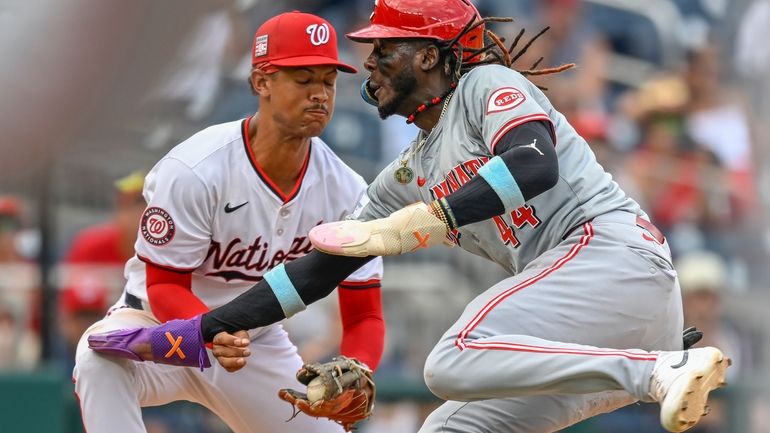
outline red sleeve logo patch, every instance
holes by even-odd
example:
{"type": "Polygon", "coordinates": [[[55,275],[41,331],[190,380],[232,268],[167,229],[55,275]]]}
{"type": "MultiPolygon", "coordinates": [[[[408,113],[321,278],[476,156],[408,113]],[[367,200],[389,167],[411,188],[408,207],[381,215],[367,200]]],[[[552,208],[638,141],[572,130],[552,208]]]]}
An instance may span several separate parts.
{"type": "Polygon", "coordinates": [[[488,114],[510,110],[522,104],[526,99],[524,93],[517,89],[512,87],[504,87],[496,90],[490,95],[487,103],[486,114],[488,114]]]}
{"type": "Polygon", "coordinates": [[[168,212],[158,207],[148,207],[142,215],[140,226],[140,230],[145,240],[152,245],[157,246],[162,246],[168,243],[173,239],[175,232],[175,224],[168,212]]]}

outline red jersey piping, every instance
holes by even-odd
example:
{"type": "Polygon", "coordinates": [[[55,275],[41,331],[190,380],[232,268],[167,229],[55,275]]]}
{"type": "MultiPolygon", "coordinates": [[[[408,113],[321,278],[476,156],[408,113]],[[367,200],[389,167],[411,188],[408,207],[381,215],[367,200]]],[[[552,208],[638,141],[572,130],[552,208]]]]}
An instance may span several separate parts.
{"type": "Polygon", "coordinates": [[[255,171],[258,176],[268,188],[272,192],[285,204],[292,200],[298,193],[307,170],[311,153],[312,141],[310,142],[305,160],[301,169],[300,175],[291,191],[287,194],[284,194],[262,169],[257,162],[252,150],[248,134],[248,124],[250,118],[246,118],[242,123],[242,137],[246,152],[250,162],[255,171]]]}

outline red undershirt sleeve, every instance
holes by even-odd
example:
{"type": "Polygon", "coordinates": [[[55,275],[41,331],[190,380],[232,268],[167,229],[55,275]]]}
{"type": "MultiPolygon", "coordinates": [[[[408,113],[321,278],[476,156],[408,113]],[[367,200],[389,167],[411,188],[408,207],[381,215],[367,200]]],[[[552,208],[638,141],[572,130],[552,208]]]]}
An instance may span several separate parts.
{"type": "Polygon", "coordinates": [[[146,266],[146,279],[148,299],[152,312],[160,322],[166,322],[175,319],[188,319],[208,311],[208,307],[191,291],[191,280],[192,272],[182,272],[165,269],[157,265],[145,262],[146,266]]]}
{"type": "Polygon", "coordinates": [[[364,282],[355,282],[343,281],[339,286],[338,290],[340,310],[343,332],[340,353],[345,356],[355,358],[369,366],[372,370],[376,369],[380,361],[383,351],[385,332],[385,324],[382,312],[380,282],[377,278],[364,282]]]}

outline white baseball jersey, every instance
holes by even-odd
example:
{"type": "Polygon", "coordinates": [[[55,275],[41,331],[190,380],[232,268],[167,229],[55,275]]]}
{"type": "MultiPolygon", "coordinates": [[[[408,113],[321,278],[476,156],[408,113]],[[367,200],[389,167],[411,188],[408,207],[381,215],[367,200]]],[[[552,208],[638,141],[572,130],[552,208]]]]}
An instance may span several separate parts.
{"type": "MultiPolygon", "coordinates": [[[[342,427],[328,420],[302,416],[286,424],[285,403],[276,397],[278,389],[297,386],[294,374],[304,363],[279,322],[251,332],[251,355],[245,367],[234,373],[226,373],[217,362],[204,371],[151,363],[117,363],[88,349],[87,335],[113,330],[157,325],[158,321],[148,308],[145,279],[146,261],[168,269],[192,272],[192,291],[210,308],[221,306],[252,286],[272,267],[306,254],[313,249],[305,234],[318,223],[339,220],[365,204],[365,181],[343,163],[320,139],[313,138],[300,177],[292,191],[287,196],[275,187],[256,162],[248,141],[248,119],[209,127],[183,142],[161,159],[146,177],[144,193],[148,205],[142,217],[135,247],[137,254],[126,264],[127,291],[144,301],[144,310],[126,308],[121,298],[106,317],[92,326],[80,340],[74,372],[85,428],[100,433],[115,432],[118,425],[120,433],[146,433],[140,407],[160,405],[179,400],[194,401],[212,410],[236,433],[287,433],[297,431],[324,433],[342,433],[342,427]]],[[[348,278],[351,283],[381,279],[382,261],[377,258],[348,278]]]]}
{"type": "MultiPolygon", "coordinates": [[[[148,205],[142,217],[135,247],[137,254],[125,265],[126,291],[147,302],[144,261],[169,269],[192,272],[192,291],[210,308],[216,308],[230,301],[262,279],[263,274],[278,264],[303,256],[313,249],[306,236],[309,230],[320,223],[341,220],[366,202],[366,182],[337,157],[321,139],[312,138],[309,152],[296,186],[287,196],[282,193],[257,164],[248,142],[247,119],[209,127],[178,145],[159,161],[146,177],[144,193],[148,205]]],[[[349,277],[346,281],[363,282],[382,277],[382,260],[372,261],[349,277]]]]}

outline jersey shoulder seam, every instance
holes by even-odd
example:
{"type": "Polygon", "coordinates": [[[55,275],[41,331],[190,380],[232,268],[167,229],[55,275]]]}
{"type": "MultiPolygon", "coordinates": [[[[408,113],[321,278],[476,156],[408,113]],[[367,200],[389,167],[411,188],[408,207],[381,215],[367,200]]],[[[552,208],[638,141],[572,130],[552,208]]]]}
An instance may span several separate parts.
{"type": "Polygon", "coordinates": [[[191,166],[181,159],[175,156],[168,155],[163,160],[173,160],[178,162],[187,168],[204,187],[206,186],[206,182],[204,180],[197,172],[194,168],[198,165],[199,162],[191,166]]]}
{"type": "MultiPolygon", "coordinates": [[[[197,141],[201,141],[201,137],[208,132],[209,133],[216,128],[224,128],[227,124],[220,124],[211,126],[200,131],[179,144],[165,156],[169,158],[174,158],[194,170],[199,165],[216,153],[230,146],[235,142],[242,140],[239,128],[237,134],[233,134],[230,139],[226,139],[227,135],[220,140],[222,140],[219,145],[204,148],[204,152],[194,160],[186,160],[176,154],[183,152],[178,148],[194,145],[193,140],[197,141]]],[[[207,144],[214,140],[209,139],[205,141],[207,144]]]]}

